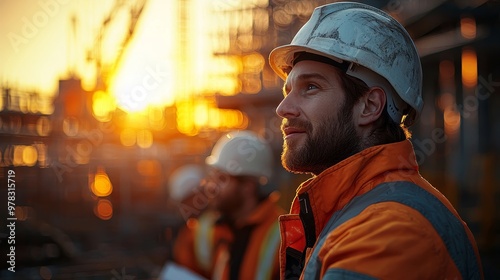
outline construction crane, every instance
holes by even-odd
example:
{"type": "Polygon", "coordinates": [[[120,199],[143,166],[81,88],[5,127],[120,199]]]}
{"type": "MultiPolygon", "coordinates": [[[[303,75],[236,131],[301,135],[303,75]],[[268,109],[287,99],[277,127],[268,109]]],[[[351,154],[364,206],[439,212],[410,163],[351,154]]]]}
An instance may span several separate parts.
{"type": "Polygon", "coordinates": [[[95,37],[93,45],[87,50],[87,61],[95,64],[96,70],[96,89],[100,89],[105,90],[107,87],[107,78],[109,73],[113,73],[122,60],[124,52],[133,37],[137,23],[145,7],[147,0],[134,1],[120,0],[116,0],[113,6],[102,22],[96,37],[95,37]],[[117,49],[117,54],[114,60],[105,64],[104,65],[102,54],[102,44],[103,40],[107,35],[111,24],[120,10],[128,7],[129,15],[129,23],[127,32],[120,45],[117,49]]]}

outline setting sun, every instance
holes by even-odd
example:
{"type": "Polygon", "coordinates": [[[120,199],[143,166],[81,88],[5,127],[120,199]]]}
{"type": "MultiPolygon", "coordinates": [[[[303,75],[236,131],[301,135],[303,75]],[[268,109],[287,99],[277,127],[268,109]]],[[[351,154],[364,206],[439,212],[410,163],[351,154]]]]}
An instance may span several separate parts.
{"type": "MultiPolygon", "coordinates": [[[[59,79],[75,78],[80,80],[84,91],[88,92],[90,97],[90,113],[98,121],[104,123],[114,122],[115,113],[122,111],[128,115],[126,125],[139,121],[146,130],[140,133],[133,128],[135,137],[130,137],[128,129],[120,135],[120,139],[128,145],[140,144],[149,148],[151,139],[148,132],[159,131],[167,126],[174,127],[183,134],[194,135],[205,129],[245,128],[249,122],[241,111],[219,109],[215,101],[215,95],[230,96],[240,93],[252,94],[261,91],[260,75],[265,60],[263,56],[250,50],[245,54],[231,51],[230,35],[240,31],[250,31],[253,25],[261,31],[268,28],[269,22],[260,20],[256,21],[251,9],[243,9],[244,16],[239,23],[224,11],[239,7],[266,6],[266,1],[211,1],[197,0],[175,1],[147,0],[135,2],[109,2],[77,1],[55,6],[53,15],[47,15],[47,23],[32,30],[33,34],[25,34],[29,28],[25,26],[8,33],[11,38],[30,37],[28,41],[3,42],[2,48],[7,64],[13,65],[9,70],[9,76],[20,72],[21,63],[10,63],[10,57],[21,56],[34,63],[22,69],[33,69],[42,65],[47,70],[24,74],[34,81],[24,81],[29,85],[36,80],[49,81],[54,79],[41,77],[50,74],[59,79]],[[167,118],[164,111],[168,107],[174,108],[175,115],[167,118]],[[44,45],[42,58],[39,49],[34,47],[44,45]]],[[[41,7],[17,4],[25,10],[26,20],[32,20],[37,15],[42,15],[41,7]]],[[[245,35],[239,38],[238,46],[257,46],[262,43],[255,37],[245,35]]],[[[50,97],[61,93],[54,89],[55,83],[51,85],[44,84],[40,87],[41,95],[50,97]]],[[[14,16],[5,19],[6,23],[19,25],[18,18],[14,16]]],[[[66,135],[76,135],[77,131],[65,130],[66,135]]],[[[42,109],[44,102],[38,102],[37,106],[42,109]]],[[[79,125],[75,117],[75,128],[79,125]]]]}
{"type": "MultiPolygon", "coordinates": [[[[162,3],[158,2],[150,3],[147,17],[137,26],[137,35],[129,46],[122,61],[110,80],[110,91],[116,99],[117,107],[133,115],[142,112],[151,111],[152,107],[176,105],[177,111],[177,126],[180,132],[189,135],[196,135],[202,127],[213,129],[231,127],[245,128],[247,121],[241,112],[233,110],[224,111],[217,108],[214,98],[214,94],[233,95],[242,91],[242,85],[239,78],[244,66],[257,72],[261,71],[264,60],[262,56],[251,55],[243,58],[239,56],[214,56],[215,51],[227,51],[227,46],[214,44],[214,32],[230,32],[230,30],[221,29],[220,22],[206,14],[207,10],[219,8],[216,4],[198,0],[190,1],[162,3]],[[168,10],[168,17],[164,16],[168,10]]],[[[255,93],[255,89],[248,92],[255,93]]]]}

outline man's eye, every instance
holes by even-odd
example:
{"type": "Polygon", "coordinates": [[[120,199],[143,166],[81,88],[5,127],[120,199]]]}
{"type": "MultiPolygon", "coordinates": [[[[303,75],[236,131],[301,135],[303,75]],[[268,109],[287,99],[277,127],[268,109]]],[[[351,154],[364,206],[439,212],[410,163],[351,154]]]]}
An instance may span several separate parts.
{"type": "Polygon", "coordinates": [[[318,88],[316,85],[310,84],[308,85],[307,86],[307,90],[319,89],[318,88]]]}

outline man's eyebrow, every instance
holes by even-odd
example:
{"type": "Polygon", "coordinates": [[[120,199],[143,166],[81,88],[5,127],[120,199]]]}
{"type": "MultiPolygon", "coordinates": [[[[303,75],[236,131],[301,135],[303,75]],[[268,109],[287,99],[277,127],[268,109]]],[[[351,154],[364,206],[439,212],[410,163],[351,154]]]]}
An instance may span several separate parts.
{"type": "MultiPolygon", "coordinates": [[[[304,74],[297,75],[295,79],[297,80],[301,80],[318,79],[328,83],[330,82],[326,77],[318,73],[304,73],[304,74]]],[[[284,94],[288,88],[288,80],[284,83],[283,89],[284,94]]]]}
{"type": "Polygon", "coordinates": [[[329,80],[324,76],[318,73],[305,73],[297,76],[297,79],[301,80],[314,79],[319,79],[324,81],[325,82],[329,82],[329,80]]]}

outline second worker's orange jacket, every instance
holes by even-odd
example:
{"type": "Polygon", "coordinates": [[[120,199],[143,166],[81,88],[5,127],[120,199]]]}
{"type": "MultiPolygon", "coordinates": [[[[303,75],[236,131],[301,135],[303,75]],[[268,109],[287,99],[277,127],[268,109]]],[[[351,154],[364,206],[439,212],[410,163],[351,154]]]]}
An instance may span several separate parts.
{"type": "Polygon", "coordinates": [[[275,204],[280,196],[276,193],[272,193],[267,199],[260,203],[258,207],[246,220],[239,223],[237,227],[231,227],[226,223],[222,221],[216,212],[208,211],[203,214],[197,219],[188,221],[187,226],[179,232],[178,237],[174,245],[174,261],[208,279],[219,280],[235,279],[242,280],[259,279],[266,280],[279,279],[279,266],[278,253],[280,241],[278,217],[285,212],[275,204]]]}

